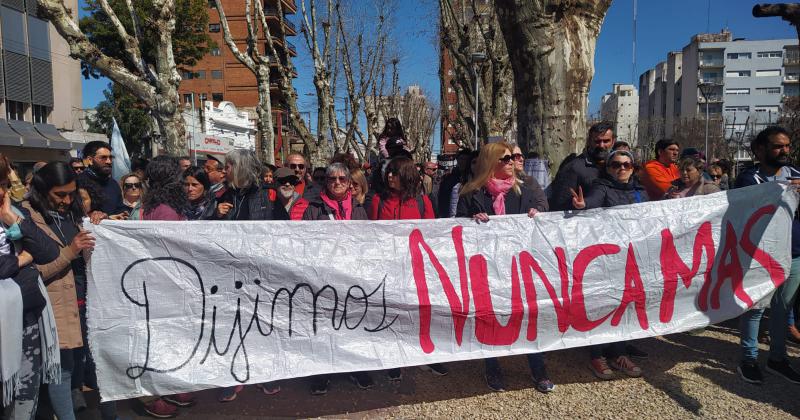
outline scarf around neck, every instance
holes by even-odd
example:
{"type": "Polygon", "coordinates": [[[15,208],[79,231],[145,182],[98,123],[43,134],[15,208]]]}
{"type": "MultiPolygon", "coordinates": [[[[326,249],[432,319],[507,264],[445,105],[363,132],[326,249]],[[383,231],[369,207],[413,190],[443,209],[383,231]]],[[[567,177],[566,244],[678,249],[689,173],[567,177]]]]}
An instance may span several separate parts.
{"type": "Polygon", "coordinates": [[[493,201],[493,208],[496,215],[505,215],[505,196],[509,190],[513,187],[515,180],[513,176],[503,180],[492,178],[489,179],[486,185],[486,189],[492,197],[493,201]]]}
{"type": "Polygon", "coordinates": [[[327,191],[323,191],[320,195],[321,199],[328,207],[333,209],[335,220],[351,220],[352,214],[352,196],[350,191],[348,191],[345,197],[342,201],[337,201],[331,198],[327,195],[327,191]]]}

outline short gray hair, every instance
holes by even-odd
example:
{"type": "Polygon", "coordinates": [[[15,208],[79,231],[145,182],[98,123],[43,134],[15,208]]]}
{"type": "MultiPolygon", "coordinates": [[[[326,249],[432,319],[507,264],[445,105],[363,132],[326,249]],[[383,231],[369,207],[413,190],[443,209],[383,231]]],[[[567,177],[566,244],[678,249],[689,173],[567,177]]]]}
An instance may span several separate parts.
{"type": "Polygon", "coordinates": [[[340,172],[344,173],[348,181],[352,180],[351,179],[351,175],[350,171],[347,166],[340,162],[336,162],[330,164],[326,169],[326,177],[330,177],[334,176],[340,172]]]}
{"type": "Polygon", "coordinates": [[[259,180],[262,166],[253,151],[245,149],[236,149],[226,153],[226,164],[231,166],[232,177],[231,186],[238,189],[246,189],[259,184],[259,180]]]}

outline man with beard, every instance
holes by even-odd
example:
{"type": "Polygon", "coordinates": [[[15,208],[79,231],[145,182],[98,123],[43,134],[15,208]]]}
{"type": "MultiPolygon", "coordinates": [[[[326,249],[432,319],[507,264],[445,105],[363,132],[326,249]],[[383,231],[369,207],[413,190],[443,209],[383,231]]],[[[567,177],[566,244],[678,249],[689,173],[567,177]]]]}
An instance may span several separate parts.
{"type": "MultiPolygon", "coordinates": [[[[767,371],[792,383],[800,384],[800,373],[793,369],[788,360],[786,349],[786,338],[790,328],[789,319],[794,317],[790,316],[800,280],[800,224],[796,216],[792,224],[792,262],[788,277],[784,283],[777,288],[770,302],[769,330],[770,340],[770,352],[766,367],[767,371]]],[[[775,181],[787,181],[796,187],[800,185],[800,170],[790,165],[790,140],[789,133],[781,127],[773,126],[762,130],[751,142],[751,150],[759,164],[737,176],[735,188],[744,187],[775,181]]],[[[764,381],[758,362],[758,339],[759,325],[765,309],[761,307],[747,312],[740,317],[740,344],[742,351],[742,359],[737,369],[740,376],[746,383],[760,384],[764,381]]]]}
{"type": "Polygon", "coordinates": [[[278,186],[277,191],[277,201],[282,204],[290,216],[290,220],[301,220],[306,209],[309,205],[309,202],[303,198],[297,193],[295,188],[299,181],[298,177],[293,170],[285,167],[276,170],[274,174],[275,181],[278,186]]]}
{"type": "Polygon", "coordinates": [[[656,158],[646,163],[641,174],[641,182],[645,189],[651,201],[660,200],[664,198],[667,191],[672,186],[672,182],[680,178],[680,173],[676,163],[679,156],[680,148],[677,142],[669,139],[661,139],[656,144],[656,158]]]}
{"type": "Polygon", "coordinates": [[[121,189],[119,185],[112,177],[112,162],[113,160],[111,148],[108,143],[100,141],[93,141],[86,144],[83,150],[83,157],[89,160],[89,167],[78,176],[78,183],[90,183],[95,185],[102,194],[102,200],[98,203],[92,203],[97,210],[91,212],[90,216],[93,221],[121,213],[125,208],[123,202],[121,189]]]}
{"type": "Polygon", "coordinates": [[[591,126],[588,133],[586,146],[584,152],[567,162],[563,164],[556,176],[551,187],[551,194],[549,202],[550,209],[556,211],[573,210],[571,190],[577,191],[582,190],[584,194],[588,193],[594,180],[598,178],[600,169],[613,145],[615,140],[612,122],[601,122],[591,126]]]}

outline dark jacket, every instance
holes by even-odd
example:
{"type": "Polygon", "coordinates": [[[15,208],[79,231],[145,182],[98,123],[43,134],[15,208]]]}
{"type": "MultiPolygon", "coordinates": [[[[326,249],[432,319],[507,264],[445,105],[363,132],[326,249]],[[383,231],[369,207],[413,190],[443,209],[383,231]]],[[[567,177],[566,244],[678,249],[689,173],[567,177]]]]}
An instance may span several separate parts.
{"type": "Polygon", "coordinates": [[[604,176],[594,181],[588,192],[584,189],[586,209],[641,203],[650,200],[643,186],[638,182],[637,178],[632,176],[628,183],[622,183],[606,176],[604,176]]]}
{"type": "MultiPolygon", "coordinates": [[[[759,171],[759,166],[755,166],[741,173],[736,179],[734,188],[740,188],[769,182],[766,176],[759,171]]],[[[791,238],[792,242],[792,258],[800,257],[800,223],[796,214],[792,224],[792,234],[791,238]]],[[[789,176],[794,177],[800,177],[800,170],[792,166],[786,166],[789,171],[789,176]]]]}
{"type": "MultiPolygon", "coordinates": [[[[333,220],[332,218],[336,211],[320,199],[316,201],[309,202],[308,206],[303,215],[302,220],[333,220]]],[[[352,207],[351,218],[348,220],[368,220],[367,212],[366,209],[353,198],[352,201],[352,207]]]]}
{"type": "MultiPolygon", "coordinates": [[[[495,215],[493,207],[493,200],[491,195],[484,187],[465,195],[460,196],[457,206],[456,217],[471,217],[479,213],[486,213],[490,215],[495,215]]],[[[521,187],[518,195],[513,189],[509,190],[505,197],[505,214],[525,214],[531,209],[536,207],[536,202],[533,191],[529,188],[521,187]]]]}
{"type": "Polygon", "coordinates": [[[96,185],[98,190],[102,192],[103,197],[103,201],[98,207],[103,212],[109,215],[117,214],[126,210],[126,207],[123,203],[122,191],[118,183],[111,177],[104,177],[97,174],[90,168],[78,175],[79,182],[88,182],[96,185]]]}
{"type": "Polygon", "coordinates": [[[59,257],[60,251],[58,244],[54,241],[34,223],[29,212],[24,209],[19,209],[24,218],[20,223],[20,230],[23,236],[21,240],[12,242],[12,254],[0,256],[0,278],[11,278],[19,285],[22,296],[24,313],[33,315],[36,319],[46,304],[45,298],[41,293],[38,284],[39,272],[35,265],[41,265],[51,263],[59,257]],[[16,252],[27,251],[33,258],[33,263],[19,269],[16,252]]]}
{"type": "Polygon", "coordinates": [[[210,219],[215,220],[289,220],[289,216],[284,207],[269,199],[269,190],[261,186],[253,186],[241,192],[232,188],[228,188],[221,198],[217,200],[213,203],[213,210],[210,219]],[[221,218],[216,217],[216,209],[218,204],[228,202],[240,207],[238,208],[234,207],[227,214],[221,218]]]}
{"type": "Polygon", "coordinates": [[[588,157],[586,153],[582,153],[562,166],[557,174],[551,186],[551,193],[549,203],[550,210],[559,211],[574,209],[572,202],[572,194],[570,189],[574,189],[577,193],[579,186],[583,189],[585,195],[591,187],[593,182],[598,178],[600,173],[599,169],[588,157]]]}
{"type": "Polygon", "coordinates": [[[522,180],[520,187],[530,189],[533,194],[535,206],[534,206],[537,210],[541,212],[545,212],[549,211],[549,206],[546,194],[537,180],[534,178],[526,175],[522,180]]]}
{"type": "Polygon", "coordinates": [[[461,176],[457,167],[453,172],[444,176],[441,181],[439,186],[439,190],[437,198],[437,208],[438,212],[437,214],[439,218],[445,218],[450,217],[448,213],[451,205],[451,191],[461,180],[461,176]]]}

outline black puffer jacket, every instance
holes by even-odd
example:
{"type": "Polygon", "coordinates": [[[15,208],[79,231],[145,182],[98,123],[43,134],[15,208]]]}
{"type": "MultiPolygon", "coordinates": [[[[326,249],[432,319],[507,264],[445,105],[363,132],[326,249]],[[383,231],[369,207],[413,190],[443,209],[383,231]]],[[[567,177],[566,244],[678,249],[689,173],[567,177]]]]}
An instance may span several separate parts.
{"type": "Polygon", "coordinates": [[[201,219],[208,217],[213,220],[289,220],[289,216],[284,207],[275,203],[269,199],[269,190],[264,186],[252,186],[244,191],[240,191],[229,187],[221,197],[213,202],[211,207],[201,219]],[[216,215],[216,209],[219,203],[230,203],[235,205],[225,216],[218,218],[216,215]]]}
{"type": "Polygon", "coordinates": [[[622,183],[607,176],[603,176],[594,181],[589,191],[585,196],[586,209],[632,204],[646,202],[649,198],[643,186],[639,183],[637,178],[632,176],[628,183],[622,183]]]}
{"type": "Polygon", "coordinates": [[[592,183],[599,177],[600,171],[598,167],[589,159],[586,153],[582,153],[562,166],[558,172],[551,186],[549,208],[554,211],[573,210],[571,189],[578,190],[578,186],[582,188],[584,192],[591,189],[592,183]]]}

